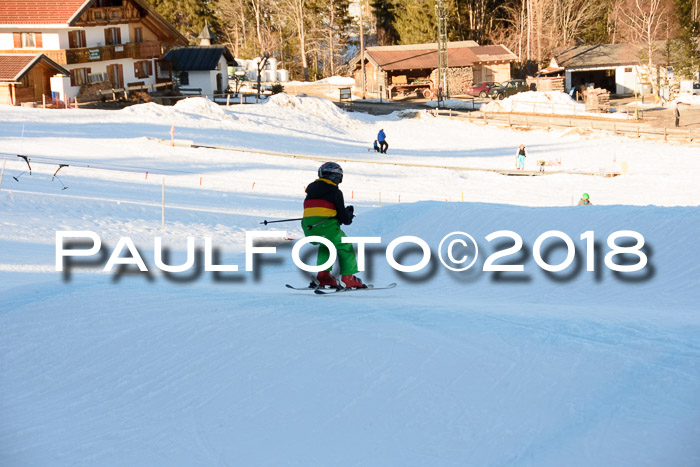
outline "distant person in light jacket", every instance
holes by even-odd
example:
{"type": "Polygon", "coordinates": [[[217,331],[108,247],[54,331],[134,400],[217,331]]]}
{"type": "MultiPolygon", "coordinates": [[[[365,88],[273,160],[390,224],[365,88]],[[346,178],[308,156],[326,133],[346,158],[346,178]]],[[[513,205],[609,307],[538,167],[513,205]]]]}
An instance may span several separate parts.
{"type": "Polygon", "coordinates": [[[524,170],[524,166],[526,155],[527,157],[525,146],[524,144],[521,144],[518,149],[516,153],[516,169],[519,170],[524,170]]]}
{"type": "Polygon", "coordinates": [[[378,152],[386,154],[387,150],[389,146],[387,142],[386,141],[386,137],[385,133],[383,129],[380,129],[379,134],[378,132],[377,140],[379,144],[380,151],[378,152]]]}

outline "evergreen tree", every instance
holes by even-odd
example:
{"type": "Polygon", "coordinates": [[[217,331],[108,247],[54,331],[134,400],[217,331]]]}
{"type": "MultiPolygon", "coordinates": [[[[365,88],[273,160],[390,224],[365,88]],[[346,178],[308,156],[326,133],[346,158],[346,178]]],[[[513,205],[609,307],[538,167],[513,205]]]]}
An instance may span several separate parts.
{"type": "Polygon", "coordinates": [[[390,0],[371,0],[370,4],[376,21],[376,39],[378,45],[393,45],[397,43],[399,39],[399,35],[395,27],[396,18],[394,12],[395,10],[394,1],[390,0]]]}
{"type": "Polygon", "coordinates": [[[394,26],[397,32],[400,44],[414,44],[430,42],[436,42],[437,38],[437,23],[434,0],[396,0],[396,14],[394,26]]]}
{"type": "Polygon", "coordinates": [[[700,67],[700,51],[698,47],[698,36],[700,33],[700,25],[692,16],[693,1],[687,0],[675,0],[678,22],[680,27],[678,33],[675,38],[671,39],[669,46],[670,60],[674,67],[674,73],[679,77],[685,79],[690,79],[695,78],[700,67]]]}
{"type": "Polygon", "coordinates": [[[214,15],[213,6],[211,0],[149,0],[158,12],[160,14],[174,26],[192,43],[196,43],[196,39],[203,28],[207,19],[216,32],[218,23],[214,15]]]}

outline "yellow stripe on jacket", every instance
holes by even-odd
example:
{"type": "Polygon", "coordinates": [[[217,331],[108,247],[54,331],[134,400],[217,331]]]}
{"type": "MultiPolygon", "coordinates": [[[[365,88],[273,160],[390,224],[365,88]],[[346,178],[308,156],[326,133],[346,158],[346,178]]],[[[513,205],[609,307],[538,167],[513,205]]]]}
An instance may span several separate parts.
{"type": "Polygon", "coordinates": [[[309,207],[304,209],[303,216],[304,218],[311,217],[334,217],[337,215],[337,211],[335,209],[331,209],[323,207],[309,207]]]}

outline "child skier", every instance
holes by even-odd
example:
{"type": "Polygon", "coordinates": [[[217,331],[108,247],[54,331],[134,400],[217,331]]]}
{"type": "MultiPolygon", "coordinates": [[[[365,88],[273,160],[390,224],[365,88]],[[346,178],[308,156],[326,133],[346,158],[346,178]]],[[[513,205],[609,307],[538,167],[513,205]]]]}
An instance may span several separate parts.
{"type": "MultiPolygon", "coordinates": [[[[340,228],[340,224],[350,225],[354,216],[354,207],[350,205],[346,207],[342,192],[338,187],[343,178],[343,169],[335,162],[326,162],[318,170],[319,178],[307,186],[302,223],[302,227],[306,236],[320,236],[326,238],[332,242],[336,249],[340,265],[340,281],[336,280],[330,273],[332,266],[324,271],[320,271],[309,287],[324,287],[366,288],[362,281],[354,275],[358,270],[355,254],[351,243],[342,243],[342,238],[347,236],[340,228]]],[[[323,264],[330,258],[330,250],[324,245],[320,243],[317,259],[317,265],[323,264]]]]}
{"type": "Polygon", "coordinates": [[[581,205],[592,205],[591,201],[590,203],[589,194],[587,193],[583,193],[582,197],[578,203],[579,207],[581,205]]]}
{"type": "Polygon", "coordinates": [[[525,145],[521,144],[518,149],[516,153],[516,170],[524,170],[524,166],[526,154],[525,145]]]}

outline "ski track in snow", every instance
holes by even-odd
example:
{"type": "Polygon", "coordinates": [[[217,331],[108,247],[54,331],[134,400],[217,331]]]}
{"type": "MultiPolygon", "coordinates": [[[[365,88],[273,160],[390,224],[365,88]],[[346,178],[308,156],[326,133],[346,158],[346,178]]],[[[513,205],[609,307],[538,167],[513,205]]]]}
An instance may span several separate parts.
{"type": "MultiPolygon", "coordinates": [[[[215,107],[203,99],[189,99],[169,108],[147,103],[120,111],[44,111],[0,106],[0,136],[6,161],[0,204],[0,465],[238,465],[643,466],[700,464],[700,314],[698,231],[700,227],[697,149],[613,137],[541,131],[522,132],[437,119],[421,113],[416,119],[346,114],[323,99],[280,96],[263,105],[215,107]],[[259,262],[257,274],[245,273],[245,231],[284,229],[292,239],[303,236],[298,222],[260,226],[262,220],[299,217],[304,186],[313,180],[318,162],[255,154],[257,150],[359,159],[493,168],[511,167],[519,142],[528,145],[530,169],[538,158],[562,158],[564,168],[591,172],[628,161],[631,174],[612,179],[574,175],[506,177],[494,174],[347,163],[342,190],[358,216],[345,230],[350,235],[382,236],[383,245],[404,234],[426,239],[434,254],[442,237],[452,231],[468,231],[479,242],[480,256],[472,271],[451,274],[434,259],[426,272],[402,275],[391,270],[381,252],[371,255],[363,280],[378,285],[398,281],[397,289],[326,297],[286,289],[282,284],[304,285],[309,278],[291,262],[291,242],[278,242],[278,259],[259,262]],[[239,273],[119,274],[102,272],[102,265],[78,263],[67,277],[54,270],[56,230],[91,230],[100,234],[108,254],[122,235],[132,237],[149,268],[154,266],[153,237],[161,236],[174,264],[185,262],[185,237],[212,237],[222,264],[239,264],[239,273]],[[604,266],[601,253],[594,272],[586,272],[584,231],[594,230],[598,252],[607,252],[605,240],[611,232],[629,229],[643,233],[649,258],[648,275],[615,275],[604,266]],[[537,268],[531,251],[536,238],[547,230],[563,230],[576,243],[576,263],[562,273],[546,274],[537,268]],[[525,272],[498,276],[480,270],[494,247],[483,237],[505,228],[522,236],[527,254],[509,257],[525,263],[525,272]],[[172,124],[177,137],[201,144],[249,149],[250,153],[158,145],[154,138],[167,139],[172,124]],[[366,151],[380,127],[386,130],[391,148],[387,157],[366,151]],[[27,167],[16,154],[34,155],[33,173],[12,179],[27,167]],[[591,192],[594,207],[571,207],[583,191],[591,192]],[[61,158],[72,160],[58,175],[67,190],[51,178],[61,158]],[[165,230],[161,230],[161,189],[165,179],[165,230]]],[[[548,260],[554,265],[564,259],[564,249],[554,248],[548,260]]],[[[408,251],[405,263],[419,260],[408,251]]]]}

